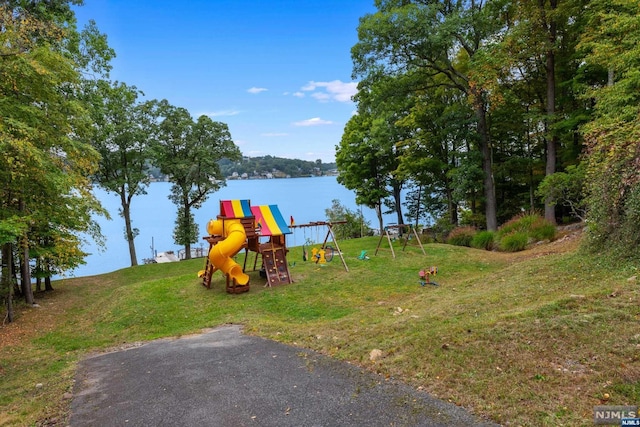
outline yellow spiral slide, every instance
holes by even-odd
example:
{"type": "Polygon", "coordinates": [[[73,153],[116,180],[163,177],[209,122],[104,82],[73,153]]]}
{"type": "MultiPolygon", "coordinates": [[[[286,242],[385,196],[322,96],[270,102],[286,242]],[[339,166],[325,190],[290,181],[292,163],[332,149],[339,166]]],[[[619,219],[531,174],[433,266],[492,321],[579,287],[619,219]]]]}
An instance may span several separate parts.
{"type": "Polygon", "coordinates": [[[244,273],[242,267],[232,259],[244,246],[246,239],[246,235],[244,227],[238,219],[219,219],[210,221],[207,225],[207,230],[210,235],[222,235],[224,239],[212,247],[209,253],[209,261],[213,266],[229,276],[239,285],[246,285],[249,281],[249,276],[244,273]]]}

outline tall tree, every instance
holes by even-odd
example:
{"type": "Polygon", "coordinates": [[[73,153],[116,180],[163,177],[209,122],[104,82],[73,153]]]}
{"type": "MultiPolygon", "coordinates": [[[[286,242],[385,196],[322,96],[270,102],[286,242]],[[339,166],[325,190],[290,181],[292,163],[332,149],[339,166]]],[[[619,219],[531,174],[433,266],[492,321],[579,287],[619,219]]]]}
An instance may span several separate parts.
{"type": "Polygon", "coordinates": [[[225,185],[224,177],[217,162],[222,159],[238,160],[242,157],[240,151],[233,141],[226,124],[214,121],[207,116],[202,115],[195,122],[186,109],[172,106],[166,100],[159,103],[159,112],[162,119],[158,126],[154,150],[155,161],[162,172],[170,177],[173,184],[169,198],[178,208],[174,239],[177,244],[185,246],[185,256],[188,260],[191,256],[191,244],[198,241],[198,226],[194,221],[192,210],[199,208],[209,195],[225,185]]]}
{"type": "Polygon", "coordinates": [[[359,42],[352,48],[355,76],[364,76],[382,69],[391,76],[421,69],[427,76],[444,76],[447,85],[458,90],[467,96],[475,114],[477,134],[477,148],[482,155],[486,226],[490,230],[497,230],[497,209],[487,114],[489,94],[478,77],[482,72],[487,42],[502,30],[503,24],[498,18],[509,2],[503,0],[462,2],[423,0],[379,0],[375,2],[379,12],[361,18],[358,33],[359,42]]]}
{"type": "Polygon", "coordinates": [[[390,195],[387,186],[387,177],[389,170],[384,164],[382,157],[378,155],[378,147],[370,132],[372,118],[368,115],[361,113],[351,117],[347,123],[340,144],[336,148],[336,161],[339,172],[338,182],[347,188],[356,191],[356,202],[376,210],[380,231],[384,228],[382,212],[383,201],[390,195]]]}
{"type": "Polygon", "coordinates": [[[354,98],[358,104],[358,115],[361,119],[353,118],[347,126],[342,140],[336,151],[336,160],[340,175],[338,179],[348,188],[355,190],[359,202],[375,209],[378,213],[378,219],[382,222],[382,205],[388,206],[391,212],[395,212],[398,224],[404,224],[402,209],[401,193],[406,179],[398,170],[403,149],[403,142],[413,130],[398,126],[398,121],[408,114],[413,101],[409,94],[406,81],[400,77],[393,77],[373,73],[358,84],[359,92],[354,98]],[[371,185],[377,186],[375,190],[369,189],[371,185]],[[363,164],[350,165],[354,162],[363,164]],[[368,180],[367,185],[362,180],[368,180]]]}
{"type": "MultiPolygon", "coordinates": [[[[91,183],[88,177],[97,166],[98,154],[90,147],[76,139],[87,130],[89,123],[86,112],[76,96],[80,81],[79,66],[73,59],[83,55],[78,52],[71,52],[66,42],[75,31],[75,21],[68,1],[10,1],[0,4],[0,148],[0,159],[0,228],[18,230],[22,233],[8,240],[3,238],[3,252],[7,253],[19,243],[22,266],[22,290],[28,304],[33,302],[29,265],[29,260],[41,240],[35,236],[44,229],[55,229],[81,233],[90,230],[93,224],[91,214],[100,211],[99,204],[91,193],[91,183]]],[[[81,260],[77,258],[64,260],[57,258],[60,268],[72,268],[81,260]]],[[[68,242],[57,241],[58,252],[63,253],[68,242]]],[[[4,275],[1,282],[6,283],[4,275]]]]}
{"type": "MultiPolygon", "coordinates": [[[[404,149],[401,156],[399,170],[420,187],[422,195],[421,199],[429,201],[430,205],[425,207],[430,215],[436,216],[440,213],[446,213],[450,224],[458,226],[458,203],[469,201],[468,206],[475,211],[477,197],[459,180],[456,193],[453,181],[454,172],[463,162],[463,153],[468,150],[472,135],[472,114],[464,96],[459,91],[443,86],[432,85],[423,90],[420,84],[412,95],[414,101],[409,115],[400,121],[399,125],[412,130],[408,138],[403,141],[404,149]]],[[[468,179],[472,182],[482,179],[482,175],[471,175],[467,173],[468,179]]],[[[416,78],[419,82],[423,80],[420,76],[416,78]]]]}
{"type": "MultiPolygon", "coordinates": [[[[520,0],[514,3],[513,14],[500,47],[504,52],[493,52],[499,59],[504,73],[509,75],[505,80],[512,82],[520,80],[526,81],[528,86],[526,90],[536,95],[536,103],[531,105],[541,113],[540,122],[544,132],[538,132],[544,144],[545,176],[550,176],[565,165],[559,163],[562,147],[563,133],[569,136],[565,153],[571,150],[577,131],[576,112],[582,112],[575,104],[576,94],[572,92],[572,85],[568,82],[575,77],[581,59],[575,56],[575,46],[584,27],[582,18],[587,0],[566,0],[561,2],[557,0],[520,0]]],[[[551,222],[556,222],[555,202],[551,199],[544,200],[545,218],[551,222]]]]}
{"type": "Polygon", "coordinates": [[[141,92],[134,87],[118,82],[113,83],[103,80],[99,80],[92,84],[93,88],[88,91],[93,119],[96,124],[91,139],[93,145],[101,155],[100,167],[94,175],[96,182],[107,191],[118,195],[120,199],[120,212],[125,224],[125,238],[128,244],[131,266],[138,265],[134,240],[139,231],[131,223],[131,206],[133,198],[138,195],[145,194],[149,183],[148,165],[151,157],[151,144],[156,117],[156,110],[152,101],[142,103],[137,100],[141,92]]]}

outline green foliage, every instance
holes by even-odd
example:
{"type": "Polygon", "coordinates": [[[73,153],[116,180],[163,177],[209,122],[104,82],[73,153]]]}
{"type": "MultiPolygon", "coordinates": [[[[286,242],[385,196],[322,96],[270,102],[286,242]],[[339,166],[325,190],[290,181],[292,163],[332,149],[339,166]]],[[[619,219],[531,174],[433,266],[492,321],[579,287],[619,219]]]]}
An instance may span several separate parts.
{"type": "Polygon", "coordinates": [[[168,175],[173,184],[169,198],[178,208],[178,215],[174,237],[177,244],[185,246],[186,258],[190,257],[190,245],[197,242],[197,227],[193,223],[192,209],[198,209],[209,196],[225,184],[225,178],[222,174],[218,163],[221,159],[238,160],[242,157],[240,151],[233,141],[227,125],[221,122],[216,122],[202,114],[195,122],[186,109],[173,106],[164,100],[157,103],[158,115],[162,118],[157,127],[156,139],[153,145],[154,161],[164,175],[168,175]]]}
{"type": "Polygon", "coordinates": [[[131,265],[137,265],[137,258],[134,241],[137,233],[131,222],[131,204],[134,197],[145,193],[150,181],[147,170],[148,160],[152,156],[151,145],[156,116],[151,108],[152,102],[141,102],[137,99],[143,94],[137,88],[121,83],[113,83],[103,79],[85,84],[85,96],[90,106],[91,117],[96,124],[87,139],[101,155],[99,166],[92,178],[104,189],[119,196],[121,203],[119,212],[125,222],[124,237],[128,244],[131,265]]]}
{"type": "MultiPolygon", "coordinates": [[[[390,172],[395,169],[394,158],[392,154],[393,141],[386,138],[382,139],[373,133],[374,124],[372,114],[365,112],[350,117],[340,143],[336,148],[336,162],[339,173],[338,182],[347,188],[355,191],[357,203],[380,211],[386,198],[390,197],[390,192],[388,188],[390,172]]],[[[378,123],[378,129],[383,126],[378,123]]]]}
{"type": "Polygon", "coordinates": [[[331,208],[325,209],[325,214],[328,222],[346,221],[346,224],[336,224],[331,227],[337,239],[340,240],[356,238],[371,235],[370,222],[365,219],[361,212],[354,212],[341,204],[339,200],[333,199],[331,208]]]}
{"type": "Polygon", "coordinates": [[[485,216],[482,212],[469,210],[470,209],[466,209],[461,211],[459,222],[461,226],[465,226],[478,227],[485,223],[485,216]]]}
{"type": "Polygon", "coordinates": [[[505,235],[515,232],[523,232],[527,233],[533,237],[534,235],[543,239],[552,239],[555,234],[555,227],[538,214],[521,214],[513,218],[501,226],[497,236],[500,238],[505,235]]]}
{"type": "Polygon", "coordinates": [[[458,227],[453,229],[449,234],[447,239],[447,243],[453,245],[470,247],[473,239],[477,231],[474,227],[470,227],[458,227]]]}
{"type": "Polygon", "coordinates": [[[557,172],[544,178],[535,194],[543,200],[553,200],[554,203],[562,205],[568,208],[573,216],[584,221],[586,214],[585,183],[586,162],[581,162],[581,164],[568,166],[565,172],[557,172]]]}
{"type": "Polygon", "coordinates": [[[538,220],[533,223],[528,233],[530,238],[531,238],[535,241],[550,241],[554,239],[556,234],[556,226],[543,218],[539,218],[538,220]]]}
{"type": "Polygon", "coordinates": [[[520,214],[501,226],[496,235],[497,246],[501,250],[511,252],[524,250],[530,242],[553,240],[556,232],[555,225],[546,220],[541,216],[537,214],[520,214]]]}
{"type": "Polygon", "coordinates": [[[591,102],[595,101],[595,118],[585,126],[587,162],[588,244],[591,250],[611,252],[623,258],[636,257],[640,233],[640,224],[637,220],[638,190],[640,183],[640,145],[637,140],[640,133],[640,74],[639,70],[640,46],[637,29],[640,24],[640,3],[630,0],[614,0],[595,4],[589,14],[590,31],[583,35],[580,47],[586,54],[585,62],[609,71],[610,78],[607,82],[592,86],[586,95],[591,102]]]}
{"type": "Polygon", "coordinates": [[[222,159],[218,162],[220,166],[221,174],[226,177],[236,176],[241,177],[246,174],[247,178],[262,178],[271,173],[275,178],[284,177],[297,177],[320,176],[336,168],[336,163],[323,163],[321,160],[311,161],[283,158],[267,155],[268,156],[251,157],[243,156],[241,160],[222,159]]]}
{"type": "Polygon", "coordinates": [[[524,231],[517,231],[515,230],[508,233],[501,235],[499,241],[498,246],[501,251],[510,252],[516,252],[524,250],[527,246],[529,241],[529,235],[524,231]]]}
{"type": "MultiPolygon", "coordinates": [[[[100,233],[92,216],[106,213],[92,194],[92,184],[89,178],[98,166],[99,155],[84,139],[92,124],[83,99],[79,95],[86,67],[91,61],[108,60],[106,47],[97,48],[97,43],[104,40],[94,27],[92,31],[80,33],[76,31],[74,14],[68,1],[57,0],[45,4],[41,2],[3,2],[0,6],[0,97],[2,105],[0,119],[0,214],[2,240],[6,241],[19,231],[23,242],[28,245],[29,257],[37,257],[38,268],[50,275],[63,270],[71,269],[82,263],[81,241],[77,234],[85,233],[94,238],[100,239],[100,233]],[[87,49],[81,52],[80,44],[87,49]]],[[[105,71],[103,67],[95,67],[97,72],[105,71]]]]}
{"type": "Polygon", "coordinates": [[[425,186],[411,185],[406,192],[406,199],[403,204],[405,208],[405,219],[408,224],[421,225],[430,225],[434,223],[434,219],[446,213],[446,205],[443,200],[437,192],[433,191],[433,186],[425,186]]]}
{"type": "Polygon", "coordinates": [[[496,234],[495,232],[483,230],[476,233],[473,237],[470,243],[470,246],[477,249],[481,249],[492,250],[495,244],[496,234]]]}
{"type": "Polygon", "coordinates": [[[198,241],[199,235],[199,225],[195,222],[195,218],[192,212],[185,213],[183,207],[179,205],[173,235],[174,242],[178,244],[185,245],[188,243],[194,243],[198,241]]]}

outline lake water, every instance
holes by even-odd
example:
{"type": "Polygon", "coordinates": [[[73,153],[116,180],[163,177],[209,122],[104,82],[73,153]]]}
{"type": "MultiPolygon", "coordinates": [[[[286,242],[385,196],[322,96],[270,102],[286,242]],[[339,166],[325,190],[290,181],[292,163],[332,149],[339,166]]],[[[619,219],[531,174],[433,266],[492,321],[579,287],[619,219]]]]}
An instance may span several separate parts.
{"type": "MultiPolygon", "coordinates": [[[[356,205],[354,192],[347,189],[338,183],[335,176],[261,180],[230,180],[225,187],[210,195],[208,200],[194,214],[201,236],[206,235],[206,224],[220,213],[219,200],[249,199],[252,205],[277,205],[288,224],[291,215],[297,225],[318,221],[326,221],[325,209],[330,208],[334,199],[338,199],[342,205],[354,212],[362,211],[364,218],[376,229],[378,221],[374,210],[356,205]]],[[[152,244],[156,252],[173,251],[177,254],[183,248],[173,242],[173,233],[177,210],[175,205],[168,199],[171,183],[159,182],[150,184],[147,190],[148,194],[134,197],[131,206],[133,227],[139,229],[139,234],[135,240],[138,263],[142,264],[144,259],[153,257],[152,244]]],[[[78,277],[106,273],[130,266],[130,260],[127,243],[124,238],[124,220],[118,214],[120,206],[119,197],[96,187],[95,194],[113,218],[109,221],[101,217],[96,218],[106,239],[106,250],[101,252],[92,243],[83,248],[91,254],[86,258],[86,265],[81,266],[67,276],[78,277]]],[[[293,234],[287,237],[288,246],[302,245],[307,237],[313,240],[323,240],[327,230],[314,228],[305,229],[295,229],[293,234]]],[[[385,224],[398,222],[394,215],[385,215],[384,220],[385,224]]],[[[191,247],[209,249],[204,241],[200,241],[191,247]]]]}

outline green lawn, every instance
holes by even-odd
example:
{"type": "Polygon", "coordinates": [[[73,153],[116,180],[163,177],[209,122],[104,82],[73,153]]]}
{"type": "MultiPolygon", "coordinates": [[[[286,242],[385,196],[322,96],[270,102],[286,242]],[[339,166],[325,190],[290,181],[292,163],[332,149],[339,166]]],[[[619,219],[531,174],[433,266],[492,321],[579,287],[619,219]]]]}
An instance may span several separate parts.
{"type": "Polygon", "coordinates": [[[0,425],[67,425],[75,365],[87,353],[128,346],[162,337],[191,334],[226,323],[242,324],[248,333],[315,350],[409,384],[499,423],[528,426],[593,426],[593,405],[637,405],[640,401],[640,293],[633,266],[610,268],[602,260],[578,252],[576,241],[552,242],[514,255],[438,244],[425,245],[426,257],[417,246],[395,244],[395,260],[387,245],[374,257],[378,237],[339,242],[350,271],[345,271],[338,256],[324,266],[302,261],[301,247],[291,249],[288,259],[295,283],[268,289],[256,271],[251,273],[251,291],[240,295],[226,294],[223,274],[216,272],[210,290],[203,287],[196,275],[203,265],[202,259],[169,264],[144,265],[98,276],[54,282],[55,292],[37,295],[38,309],[19,307],[17,321],[0,328],[0,425]],[[436,286],[419,284],[419,270],[437,265],[436,286]],[[372,349],[382,350],[382,358],[373,361],[369,358],[372,349]],[[368,250],[369,260],[357,259],[362,250],[368,250]]]}

